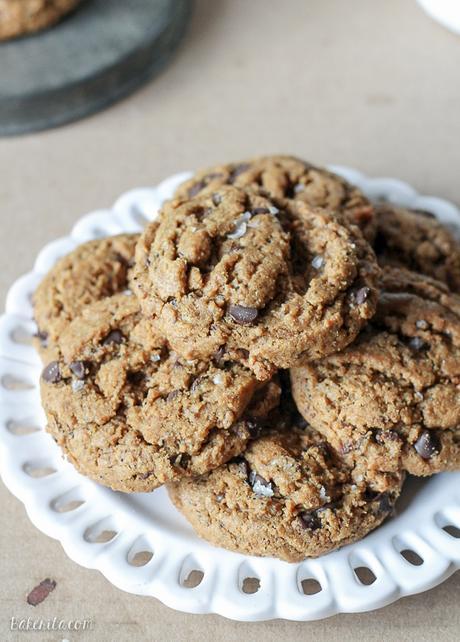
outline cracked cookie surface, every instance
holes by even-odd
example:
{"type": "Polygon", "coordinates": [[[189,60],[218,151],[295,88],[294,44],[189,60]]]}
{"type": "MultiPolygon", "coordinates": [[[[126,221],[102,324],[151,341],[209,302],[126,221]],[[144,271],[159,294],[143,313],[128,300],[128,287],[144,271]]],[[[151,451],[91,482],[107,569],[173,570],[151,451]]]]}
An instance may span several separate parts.
{"type": "Polygon", "coordinates": [[[129,288],[129,271],[134,259],[134,250],[138,235],[131,234],[120,235],[86,242],[59,260],[48,273],[36,290],[33,297],[34,314],[38,329],[35,345],[45,362],[49,362],[56,353],[61,335],[69,323],[79,314],[84,306],[129,288]]]}
{"type": "Polygon", "coordinates": [[[460,292],[460,244],[449,230],[444,226],[429,212],[418,210],[410,210],[386,204],[376,207],[377,232],[374,247],[378,260],[380,264],[406,268],[424,274],[442,281],[454,292],[460,292]]]}
{"type": "Polygon", "coordinates": [[[332,449],[319,433],[307,427],[299,427],[290,423],[282,426],[282,430],[264,436],[252,442],[244,454],[208,474],[195,479],[185,479],[167,486],[169,495],[176,506],[190,522],[197,534],[215,545],[246,554],[277,557],[292,562],[320,555],[362,538],[379,524],[391,513],[400,492],[403,474],[374,473],[367,470],[365,466],[348,466],[332,449]]]}
{"type": "Polygon", "coordinates": [[[50,27],[71,11],[83,1],[81,0],[0,0],[0,40],[4,40],[20,36],[50,27]]]}
{"type": "Polygon", "coordinates": [[[367,239],[372,241],[375,234],[375,222],[373,206],[357,187],[349,183],[341,177],[323,168],[317,167],[303,160],[289,156],[276,155],[261,157],[236,163],[225,164],[202,170],[176,189],[175,196],[184,200],[195,197],[205,190],[217,190],[224,185],[234,185],[241,188],[247,188],[273,199],[278,206],[285,208],[293,201],[301,201],[313,207],[319,207],[332,211],[339,211],[352,223],[358,225],[367,239]]]}
{"type": "Polygon", "coordinates": [[[187,358],[207,358],[220,351],[250,366],[261,380],[270,377],[277,367],[284,368],[341,349],[351,342],[374,312],[377,295],[375,285],[379,272],[373,252],[358,230],[339,215],[298,202],[289,212],[281,210],[265,197],[230,186],[225,186],[187,202],[171,201],[165,205],[158,220],[146,229],[137,246],[133,285],[145,314],[153,318],[156,325],[178,353],[187,358]]]}
{"type": "Polygon", "coordinates": [[[121,491],[149,491],[167,481],[190,475],[202,474],[243,451],[249,439],[256,435],[279,400],[280,388],[276,382],[261,384],[249,370],[241,365],[216,358],[208,362],[182,360],[169,350],[164,339],[154,332],[151,322],[143,318],[134,296],[119,294],[84,307],[81,315],[71,322],[62,336],[60,357],[45,367],[41,379],[42,402],[47,415],[49,431],[79,471],[99,482],[121,491]]]}
{"type": "Polygon", "coordinates": [[[354,343],[341,353],[291,370],[292,391],[298,408],[307,421],[324,435],[332,445],[352,460],[365,459],[371,469],[397,470],[401,467],[415,475],[429,475],[440,471],[460,469],[460,297],[452,293],[439,281],[398,268],[384,268],[382,280],[382,290],[376,315],[354,343]]]}

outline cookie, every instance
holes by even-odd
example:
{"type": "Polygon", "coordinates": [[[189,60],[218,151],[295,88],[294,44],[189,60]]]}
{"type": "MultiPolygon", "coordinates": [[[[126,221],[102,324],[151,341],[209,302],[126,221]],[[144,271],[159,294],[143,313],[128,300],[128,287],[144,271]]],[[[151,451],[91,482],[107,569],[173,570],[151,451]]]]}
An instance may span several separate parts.
{"type": "Polygon", "coordinates": [[[35,344],[45,362],[49,362],[55,354],[60,337],[67,326],[81,311],[82,307],[128,288],[128,274],[134,258],[134,249],[138,236],[130,233],[87,242],[79,246],[73,251],[59,260],[39,285],[34,295],[34,314],[38,330],[35,344]]]}
{"type": "Polygon", "coordinates": [[[305,419],[325,436],[332,445],[352,460],[364,458],[370,469],[396,472],[401,467],[415,475],[429,475],[440,471],[460,469],[460,296],[451,293],[445,285],[428,277],[398,268],[385,268],[382,279],[382,290],[376,315],[354,343],[342,352],[291,371],[292,391],[298,407],[305,419]]]}
{"type": "Polygon", "coordinates": [[[403,477],[400,473],[390,474],[369,472],[365,466],[350,466],[343,461],[318,432],[291,424],[282,430],[261,437],[251,443],[243,456],[236,458],[208,474],[195,479],[184,479],[168,485],[168,492],[173,502],[189,521],[199,536],[218,546],[245,554],[277,557],[294,563],[308,557],[315,557],[360,539],[376,527],[391,513],[401,488],[403,477]]]}
{"type": "Polygon", "coordinates": [[[81,315],[72,321],[62,335],[60,358],[45,366],[41,379],[42,402],[48,418],[48,429],[79,471],[101,483],[121,491],[149,491],[168,481],[184,476],[201,474],[216,467],[244,450],[249,439],[258,434],[270,412],[278,404],[280,389],[276,382],[261,384],[248,369],[241,365],[216,358],[208,362],[182,360],[168,348],[163,338],[154,332],[151,322],[143,318],[135,297],[124,294],[119,294],[84,307],[81,315]]]}
{"type": "Polygon", "coordinates": [[[283,368],[339,350],[351,342],[374,312],[377,296],[375,286],[379,271],[373,252],[358,230],[340,215],[313,208],[301,201],[288,211],[281,210],[266,197],[230,186],[185,202],[177,200],[165,204],[158,221],[147,227],[136,248],[136,263],[133,275],[133,287],[144,310],[178,353],[189,359],[207,359],[220,350],[252,368],[260,379],[270,378],[276,368],[283,368]]]}
{"type": "Polygon", "coordinates": [[[50,27],[56,23],[64,16],[73,10],[83,0],[0,0],[0,40],[5,40],[41,30],[50,27]]]}
{"type": "Polygon", "coordinates": [[[279,207],[286,208],[293,200],[303,202],[313,207],[320,207],[332,211],[341,211],[350,222],[359,226],[367,239],[372,241],[375,234],[374,208],[368,199],[358,189],[336,174],[294,157],[277,155],[257,158],[242,162],[222,165],[200,171],[178,188],[175,196],[184,200],[195,197],[204,190],[217,190],[224,185],[234,185],[241,188],[248,188],[273,199],[279,207]]]}
{"type": "Polygon", "coordinates": [[[387,204],[376,207],[377,232],[374,247],[380,264],[402,267],[433,277],[447,284],[452,291],[460,292],[460,244],[448,229],[444,226],[429,212],[418,210],[410,210],[387,204]]]}

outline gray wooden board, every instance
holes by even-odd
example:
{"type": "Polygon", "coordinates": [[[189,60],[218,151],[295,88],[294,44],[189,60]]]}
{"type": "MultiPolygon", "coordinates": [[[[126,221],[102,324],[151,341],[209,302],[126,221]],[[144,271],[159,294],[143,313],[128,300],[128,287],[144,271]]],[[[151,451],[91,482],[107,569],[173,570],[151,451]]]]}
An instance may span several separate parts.
{"type": "Polygon", "coordinates": [[[9,136],[54,127],[83,117],[105,107],[132,91],[161,69],[181,39],[191,12],[192,0],[86,0],[77,10],[52,29],[27,37],[0,44],[0,136],[9,136]]]}

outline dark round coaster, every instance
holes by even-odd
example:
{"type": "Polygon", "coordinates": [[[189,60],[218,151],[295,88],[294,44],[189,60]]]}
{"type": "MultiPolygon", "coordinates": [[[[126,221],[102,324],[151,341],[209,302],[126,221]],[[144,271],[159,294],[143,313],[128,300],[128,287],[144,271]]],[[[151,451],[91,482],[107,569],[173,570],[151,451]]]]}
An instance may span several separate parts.
{"type": "Polygon", "coordinates": [[[182,37],[191,12],[192,0],[87,0],[72,14],[55,27],[32,36],[0,44],[0,135],[7,136],[54,127],[78,119],[103,108],[131,92],[162,68],[182,37]]]}

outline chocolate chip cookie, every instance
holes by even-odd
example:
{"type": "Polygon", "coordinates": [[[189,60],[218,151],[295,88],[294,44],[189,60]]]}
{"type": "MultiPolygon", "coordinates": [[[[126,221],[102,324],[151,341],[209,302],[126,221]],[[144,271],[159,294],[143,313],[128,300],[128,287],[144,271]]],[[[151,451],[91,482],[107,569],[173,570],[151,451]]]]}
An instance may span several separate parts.
{"type": "Polygon", "coordinates": [[[350,222],[359,226],[367,239],[372,241],[375,234],[374,208],[368,199],[358,189],[336,174],[294,157],[276,155],[257,158],[241,162],[222,165],[200,171],[177,189],[176,196],[184,200],[194,198],[204,190],[217,190],[224,185],[234,185],[241,188],[248,188],[273,199],[278,206],[284,208],[289,207],[292,201],[301,201],[311,206],[324,208],[331,211],[341,211],[350,222]]]}
{"type": "Polygon", "coordinates": [[[349,466],[338,456],[319,433],[307,427],[303,428],[291,424],[288,429],[266,435],[252,442],[244,454],[208,474],[195,479],[185,479],[167,486],[169,495],[176,506],[190,522],[198,535],[215,545],[246,554],[277,557],[293,563],[308,557],[315,557],[362,538],[381,523],[391,512],[400,491],[403,477],[401,473],[389,474],[368,471],[366,466],[349,466]]]}
{"type": "Polygon", "coordinates": [[[447,284],[452,291],[460,292],[460,244],[445,226],[443,226],[431,213],[420,210],[409,210],[391,205],[385,204],[376,208],[377,233],[374,248],[380,264],[402,267],[433,277],[447,284]]]}
{"type": "Polygon", "coordinates": [[[46,276],[38,287],[34,295],[34,313],[38,328],[36,346],[45,362],[49,362],[56,352],[60,337],[70,321],[81,313],[82,307],[128,288],[129,271],[134,258],[134,250],[138,235],[130,234],[116,236],[90,241],[79,246],[73,251],[59,260],[46,276]]]}
{"type": "Polygon", "coordinates": [[[261,384],[247,368],[217,356],[208,362],[183,360],[169,349],[164,339],[155,332],[150,321],[143,318],[135,298],[121,293],[87,306],[68,326],[61,337],[59,358],[44,367],[41,379],[42,402],[48,418],[48,429],[78,470],[99,482],[121,491],[149,491],[166,482],[185,476],[201,474],[216,467],[244,450],[248,441],[259,433],[272,409],[278,405],[280,389],[276,382],[261,384]]]}
{"type": "Polygon", "coordinates": [[[375,310],[377,292],[375,286],[379,271],[373,252],[356,227],[348,223],[341,215],[313,208],[301,200],[288,210],[281,210],[263,195],[230,186],[224,186],[185,202],[179,199],[166,204],[157,223],[147,227],[137,246],[133,285],[145,314],[152,317],[161,334],[167,338],[174,350],[186,358],[208,358],[219,351],[248,365],[260,379],[270,378],[277,367],[284,368],[342,349],[352,341],[375,310]]]}
{"type": "Polygon", "coordinates": [[[4,40],[20,36],[47,28],[55,24],[65,15],[72,11],[83,0],[0,0],[0,40],[4,40]]]}
{"type": "Polygon", "coordinates": [[[402,467],[414,475],[429,475],[440,471],[460,469],[460,298],[439,281],[399,268],[385,268],[382,279],[382,290],[376,315],[354,343],[342,352],[291,371],[292,391],[298,407],[305,419],[325,436],[332,445],[352,460],[364,459],[372,470],[395,471],[402,467]]]}

